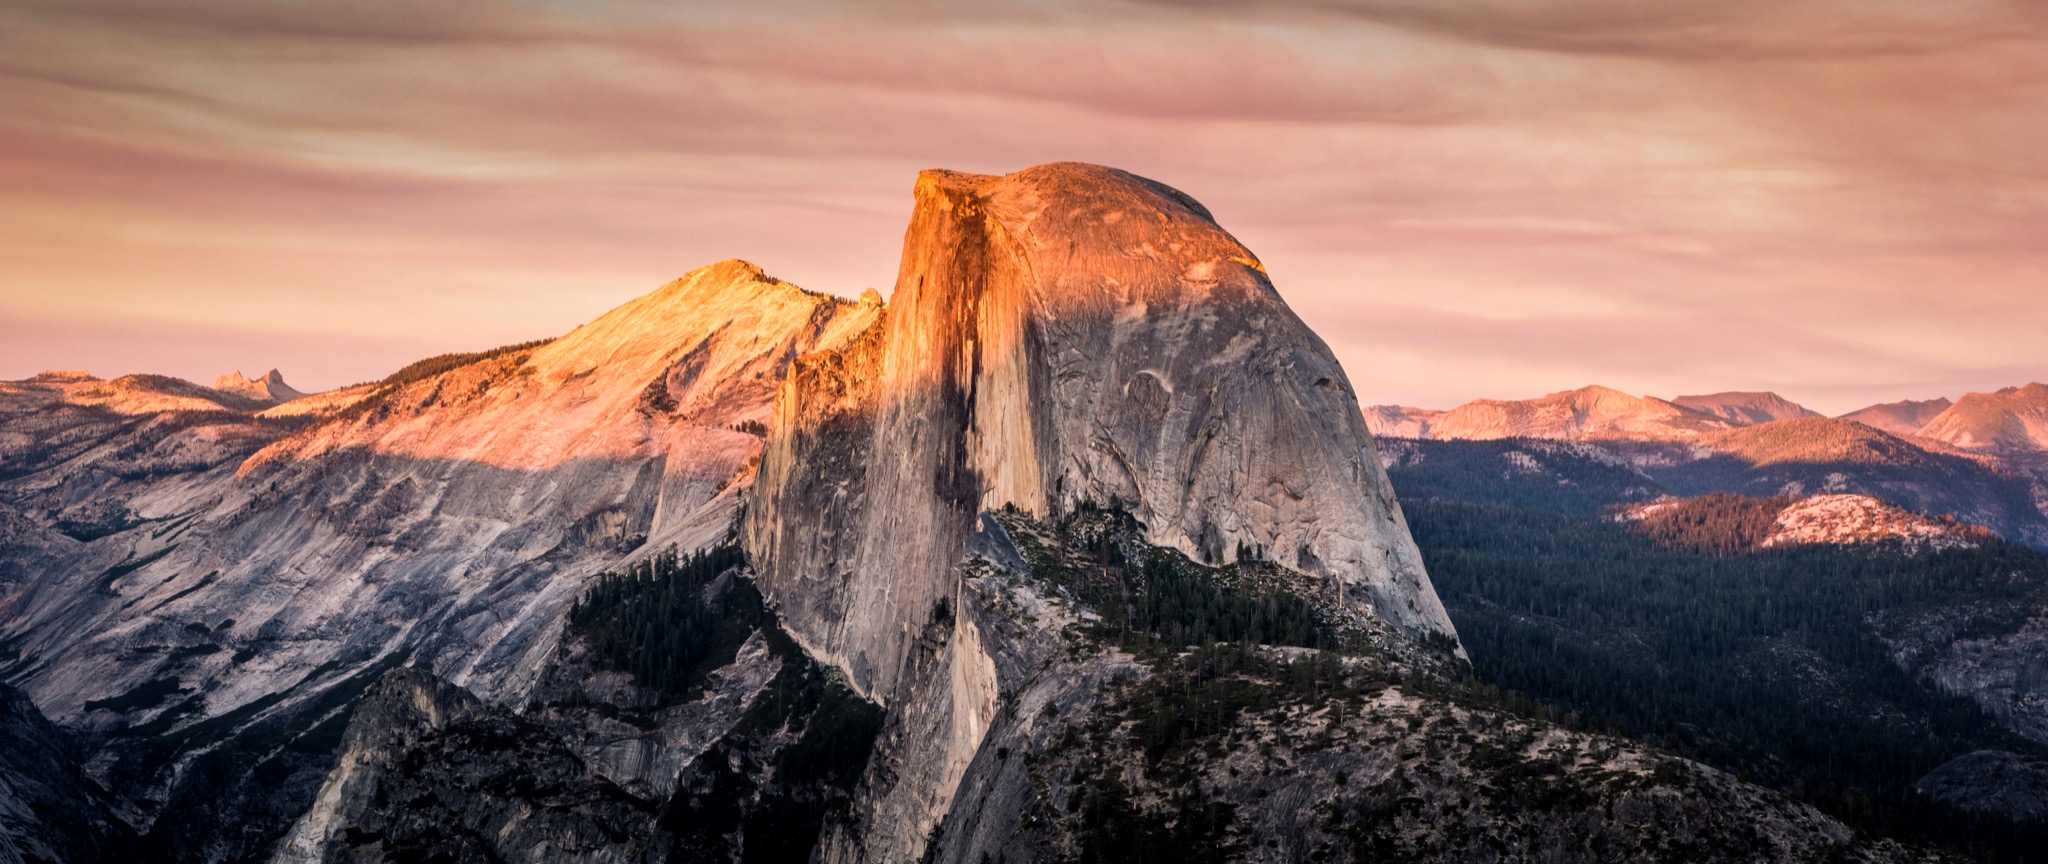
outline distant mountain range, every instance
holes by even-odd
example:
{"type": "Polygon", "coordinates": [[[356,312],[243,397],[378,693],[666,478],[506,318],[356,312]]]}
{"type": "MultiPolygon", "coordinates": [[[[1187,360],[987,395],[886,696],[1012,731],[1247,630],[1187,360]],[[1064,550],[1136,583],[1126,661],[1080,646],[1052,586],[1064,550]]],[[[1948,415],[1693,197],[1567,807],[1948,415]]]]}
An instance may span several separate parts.
{"type": "MultiPolygon", "coordinates": [[[[1848,812],[1881,800],[1879,822],[1900,826],[1936,804],[2020,825],[2008,850],[2048,849],[2041,806],[2048,792],[2048,610],[2048,387],[2032,384],[1987,394],[1876,405],[1832,419],[1771,393],[1728,393],[1660,399],[1592,387],[1521,401],[1483,400],[1443,411],[1381,405],[1362,409],[1431,575],[1484,679],[1593,716],[1666,734],[1719,765],[1790,786],[1856,788],[1832,806],[1848,812]],[[1915,755],[1877,767],[1877,754],[1915,755]]],[[[1951,837],[1991,861],[2002,841],[1978,831],[1951,837]]]]}
{"type": "MultiPolygon", "coordinates": [[[[1376,405],[1365,408],[1367,426],[1376,436],[1442,440],[1483,440],[1525,438],[1589,441],[1614,440],[1684,441],[1727,430],[1789,420],[1819,418],[1823,415],[1771,392],[1727,392],[1666,399],[1632,395],[1598,385],[1521,400],[1480,399],[1445,411],[1396,405],[1376,405]]],[[[1988,393],[1970,393],[1953,402],[1946,398],[1872,405],[1837,417],[1885,432],[1969,452],[2005,455],[2048,452],[2048,385],[2032,383],[1988,393]]]]}
{"type": "Polygon", "coordinates": [[[1732,392],[1662,399],[1593,386],[1525,400],[1479,400],[1444,411],[1388,405],[1363,409],[1403,497],[1418,496],[1579,512],[1662,498],[1723,492],[1748,495],[1862,494],[1931,516],[1951,515],[2020,543],[2048,547],[2048,385],[2030,384],[1986,394],[1875,405],[1832,419],[1770,392],[1732,392]]]}
{"type": "Polygon", "coordinates": [[[1674,404],[1712,415],[1736,425],[1748,425],[1784,420],[1824,416],[1771,392],[1731,392],[1678,397],[1670,401],[1674,404]]]}
{"type": "Polygon", "coordinates": [[[2047,763],[2048,556],[1999,538],[2048,547],[2039,385],[1961,401],[1902,435],[1753,392],[1654,400],[1600,388],[1437,411],[1362,407],[1328,347],[1286,306],[1259,261],[1184,193],[1114,169],[1063,162],[997,178],[934,170],[918,175],[894,294],[851,300],[798,288],[738,259],[703,267],[553,339],[424,358],[376,381],[306,396],[277,374],[223,376],[212,388],[168,377],[49,373],[0,385],[0,862],[728,861],[1932,861],[1915,843],[2034,854],[2048,839],[2018,798],[2038,785],[1972,783],[1976,765],[2023,772],[2047,763]]]}

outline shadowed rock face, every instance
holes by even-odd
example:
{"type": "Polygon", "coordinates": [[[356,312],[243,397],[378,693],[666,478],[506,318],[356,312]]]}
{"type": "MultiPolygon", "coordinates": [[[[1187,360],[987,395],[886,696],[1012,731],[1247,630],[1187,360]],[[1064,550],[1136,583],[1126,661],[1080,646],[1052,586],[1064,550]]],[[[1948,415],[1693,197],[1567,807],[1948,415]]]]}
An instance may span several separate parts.
{"type": "Polygon", "coordinates": [[[861,692],[898,710],[902,733],[886,733],[877,757],[894,772],[871,782],[855,813],[872,827],[860,837],[828,842],[828,860],[902,860],[918,856],[995,718],[1003,689],[976,625],[962,617],[957,636],[936,656],[918,649],[926,623],[961,605],[958,567],[978,513],[1011,504],[1033,513],[1066,512],[1082,501],[1121,502],[1146,526],[1147,540],[1205,561],[1229,561],[1247,549],[1338,586],[1339,602],[1361,608],[1413,638],[1453,631],[1414,548],[1346,377],[1326,346],[1288,309],[1253,256],[1186,195],[1143,178],[1097,166],[1056,163],[997,178],[931,170],[920,175],[896,287],[883,322],[842,349],[797,362],[780,391],[745,536],[765,593],[809,652],[842,668],[861,692]]]}
{"type": "Polygon", "coordinates": [[[2048,816],[2048,762],[2009,752],[1988,750],[1969,753],[1951,760],[1916,782],[1915,790],[1933,799],[1967,811],[2004,816],[2015,819],[2040,819],[2048,816]]]}
{"type": "MultiPolygon", "coordinates": [[[[795,289],[737,260],[705,268],[555,340],[424,360],[386,379],[276,407],[169,379],[52,375],[0,387],[0,677],[20,682],[53,718],[94,733],[75,740],[25,711],[1,718],[0,743],[0,856],[137,844],[145,861],[276,861],[1123,860],[1141,834],[1103,829],[1088,812],[1250,860],[1443,855],[1575,861],[1677,835],[1715,837],[1724,860],[1818,860],[1854,841],[1841,825],[1726,779],[1660,771],[1638,747],[1569,735],[1577,793],[1551,796],[1554,752],[1516,728],[1398,685],[1449,661],[1448,622],[1420,565],[1345,377],[1323,344],[1286,308],[1255,259],[1180,192],[1108,168],[1054,164],[1002,178],[931,172],[921,177],[894,303],[847,302],[795,289]],[[1172,779],[1133,732],[1132,700],[1189,693],[1177,628],[1114,642],[1088,624],[1104,611],[1063,583],[1100,552],[1069,532],[1114,523],[1125,563],[1160,557],[1218,591],[1284,587],[1344,637],[1347,688],[1293,672],[1313,648],[1225,645],[1260,700],[1177,757],[1199,784],[1172,779]],[[562,620],[593,574],[671,546],[685,552],[728,542],[738,526],[757,569],[714,582],[726,593],[751,576],[775,607],[717,605],[753,630],[700,692],[679,696],[641,686],[562,620]],[[106,827],[47,839],[21,813],[52,805],[106,827]],[[1560,824],[1602,840],[1577,858],[1553,852],[1560,824]],[[1173,813],[1182,792],[1208,796],[1205,829],[1173,813]],[[1204,567],[1252,552],[1249,567],[1204,567]]],[[[675,641],[642,631],[638,649],[675,641]]]]}
{"type": "Polygon", "coordinates": [[[768,590],[779,604],[826,613],[788,617],[813,650],[836,659],[863,689],[886,700],[895,686],[908,630],[942,597],[976,512],[1009,503],[1039,513],[1067,510],[1083,499],[1122,501],[1149,528],[1150,540],[1207,560],[1232,560],[1241,546],[1344,586],[1347,598],[1415,637],[1453,629],[1430,586],[1371,445],[1356,399],[1330,351],[1286,306],[1254,257],[1187,196],[1152,181],[1098,166],[1056,163],[997,178],[934,170],[921,174],[888,323],[859,350],[813,360],[793,374],[783,390],[747,537],[768,590]],[[869,442],[821,449],[816,429],[849,424],[869,442]]]}

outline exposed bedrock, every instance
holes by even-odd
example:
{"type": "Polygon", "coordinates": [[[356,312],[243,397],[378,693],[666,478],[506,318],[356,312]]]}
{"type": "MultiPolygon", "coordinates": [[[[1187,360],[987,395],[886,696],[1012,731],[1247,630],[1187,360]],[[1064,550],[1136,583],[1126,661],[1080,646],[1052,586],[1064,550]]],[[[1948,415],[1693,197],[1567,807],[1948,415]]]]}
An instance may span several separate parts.
{"type": "Polygon", "coordinates": [[[920,778],[929,788],[905,791],[903,778],[889,778],[890,797],[918,814],[873,827],[862,850],[831,849],[832,858],[890,860],[917,854],[994,716],[998,700],[992,662],[969,625],[937,652],[920,646],[929,623],[960,604],[958,566],[978,512],[1012,504],[1040,515],[1065,511],[1084,500],[1122,503],[1146,526],[1147,541],[1217,563],[1254,553],[1334,583],[1341,598],[1415,638],[1451,632],[1375,453],[1352,388],[1328,348],[1288,309],[1256,259],[1188,196],[1152,181],[1100,166],[1061,163],[997,177],[928,170],[920,175],[894,296],[873,329],[840,348],[798,359],[782,383],[744,536],[764,591],[809,652],[842,668],[864,695],[896,707],[892,721],[926,726],[882,743],[876,764],[946,766],[920,778]]]}

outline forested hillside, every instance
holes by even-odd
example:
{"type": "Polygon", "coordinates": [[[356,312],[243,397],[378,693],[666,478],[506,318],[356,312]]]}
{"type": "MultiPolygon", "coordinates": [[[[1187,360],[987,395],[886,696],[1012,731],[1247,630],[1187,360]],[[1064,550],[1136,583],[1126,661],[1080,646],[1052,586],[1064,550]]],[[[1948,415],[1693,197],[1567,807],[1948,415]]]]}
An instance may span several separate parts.
{"type": "Polygon", "coordinates": [[[1988,539],[1979,547],[1908,555],[1899,548],[1818,545],[1751,551],[1759,517],[1773,502],[1729,499],[1690,522],[1665,522],[1652,531],[1602,518],[1470,504],[1411,500],[1403,502],[1414,535],[1484,685],[1522,693],[1570,712],[1581,725],[1651,740],[1812,801],[1852,824],[2006,860],[2037,860],[2042,826],[1970,819],[1913,795],[1914,782],[1953,758],[1984,749],[2039,755],[2044,749],[2004,728],[1966,697],[1948,695],[1902,670],[1871,623],[1876,615],[2048,599],[2048,555],[1988,539]]]}

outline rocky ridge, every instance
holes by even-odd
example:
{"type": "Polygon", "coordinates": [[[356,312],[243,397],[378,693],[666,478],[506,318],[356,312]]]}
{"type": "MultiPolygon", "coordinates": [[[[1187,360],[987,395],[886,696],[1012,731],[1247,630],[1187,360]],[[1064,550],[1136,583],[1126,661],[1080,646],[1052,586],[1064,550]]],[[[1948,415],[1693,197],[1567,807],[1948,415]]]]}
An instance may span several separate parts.
{"type": "Polygon", "coordinates": [[[1061,163],[998,178],[931,171],[920,176],[899,278],[886,321],[845,351],[805,361],[780,395],[746,536],[764,591],[808,649],[845,670],[858,689],[887,704],[905,700],[920,675],[944,675],[953,682],[940,735],[907,742],[919,749],[883,757],[938,768],[896,787],[876,808],[909,813],[862,837],[857,857],[883,861],[915,857],[991,719],[997,693],[991,660],[964,637],[944,660],[950,671],[921,670],[911,661],[916,625],[956,592],[954,574],[977,512],[1008,504],[1043,513],[1067,511],[1083,501],[1118,501],[1149,527],[1149,540],[1207,561],[1231,561],[1244,548],[1260,548],[1338,587],[1338,595],[1415,637],[1452,632],[1394,504],[1347,382],[1328,350],[1284,305],[1253,255],[1213,223],[1205,209],[1175,190],[1112,169],[1061,163]]]}
{"type": "Polygon", "coordinates": [[[327,768],[322,762],[351,705],[385,668],[415,663],[495,701],[520,702],[557,646],[560,615],[588,577],[648,543],[701,549],[730,534],[776,384],[791,358],[861,330],[879,309],[779,284],[741,261],[707,267],[551,343],[430,363],[425,374],[395,375],[328,413],[274,420],[213,390],[217,411],[129,415],[107,407],[99,383],[26,381],[7,394],[39,423],[67,422],[61,433],[41,434],[0,497],[15,513],[4,541],[5,634],[15,657],[6,671],[54,718],[92,731],[104,742],[89,764],[99,781],[129,789],[138,831],[172,833],[171,857],[202,860],[245,857],[304,809],[327,768]],[[257,825],[226,824],[191,784],[222,775],[264,779],[240,814],[257,825]]]}
{"type": "Polygon", "coordinates": [[[1498,829],[1497,860],[1592,860],[1619,854],[1751,860],[1789,855],[1901,861],[1910,856],[1781,797],[1630,743],[1573,731],[1555,712],[1514,713],[1459,683],[1463,651],[1423,568],[1343,370],[1283,302],[1256,259],[1183,193],[1110,168],[1060,163],[1003,177],[921,174],[895,296],[851,302],[794,288],[736,260],[701,269],[557,339],[424,360],[381,381],[276,406],[150,380],[30,380],[0,392],[0,410],[35,426],[0,484],[0,672],[86,743],[57,773],[104,795],[146,860],[982,860],[1009,855],[1124,857],[1120,838],[1151,837],[1212,857],[1284,861],[1301,854],[1480,854],[1456,813],[1498,829]],[[702,595],[747,628],[699,689],[672,695],[605,665],[565,620],[599,575],[658,554],[738,543],[747,558],[702,595]]]}
{"type": "Polygon", "coordinates": [[[1571,440],[1684,440],[1737,425],[1710,413],[1652,397],[1638,397],[1605,387],[1590,386],[1527,400],[1477,400],[1443,412],[1419,412],[1394,406],[1374,406],[1367,418],[1380,424],[1374,434],[1397,436],[1406,424],[1419,423],[1429,439],[1478,440],[1513,438],[1537,438],[1571,440]]]}
{"type": "Polygon", "coordinates": [[[274,368],[266,374],[252,380],[238,371],[218,378],[213,385],[214,389],[262,402],[281,404],[305,397],[307,394],[286,384],[280,372],[274,368]]]}
{"type": "Polygon", "coordinates": [[[1954,403],[1945,397],[1928,400],[1910,400],[1874,405],[1845,414],[1839,418],[1861,423],[1891,434],[1901,436],[1917,435],[1932,419],[1948,409],[1954,403]]]}
{"type": "Polygon", "coordinates": [[[1969,393],[1927,423],[1919,432],[1920,436],[1968,450],[2002,453],[2028,453],[2048,450],[2048,385],[2030,383],[2022,387],[2008,387],[1992,393],[1969,393]]]}
{"type": "Polygon", "coordinates": [[[1676,397],[1670,401],[1674,404],[1711,414],[1736,425],[1751,425],[1783,420],[1823,416],[1818,413],[1790,401],[1772,392],[1732,392],[1676,397]]]}

